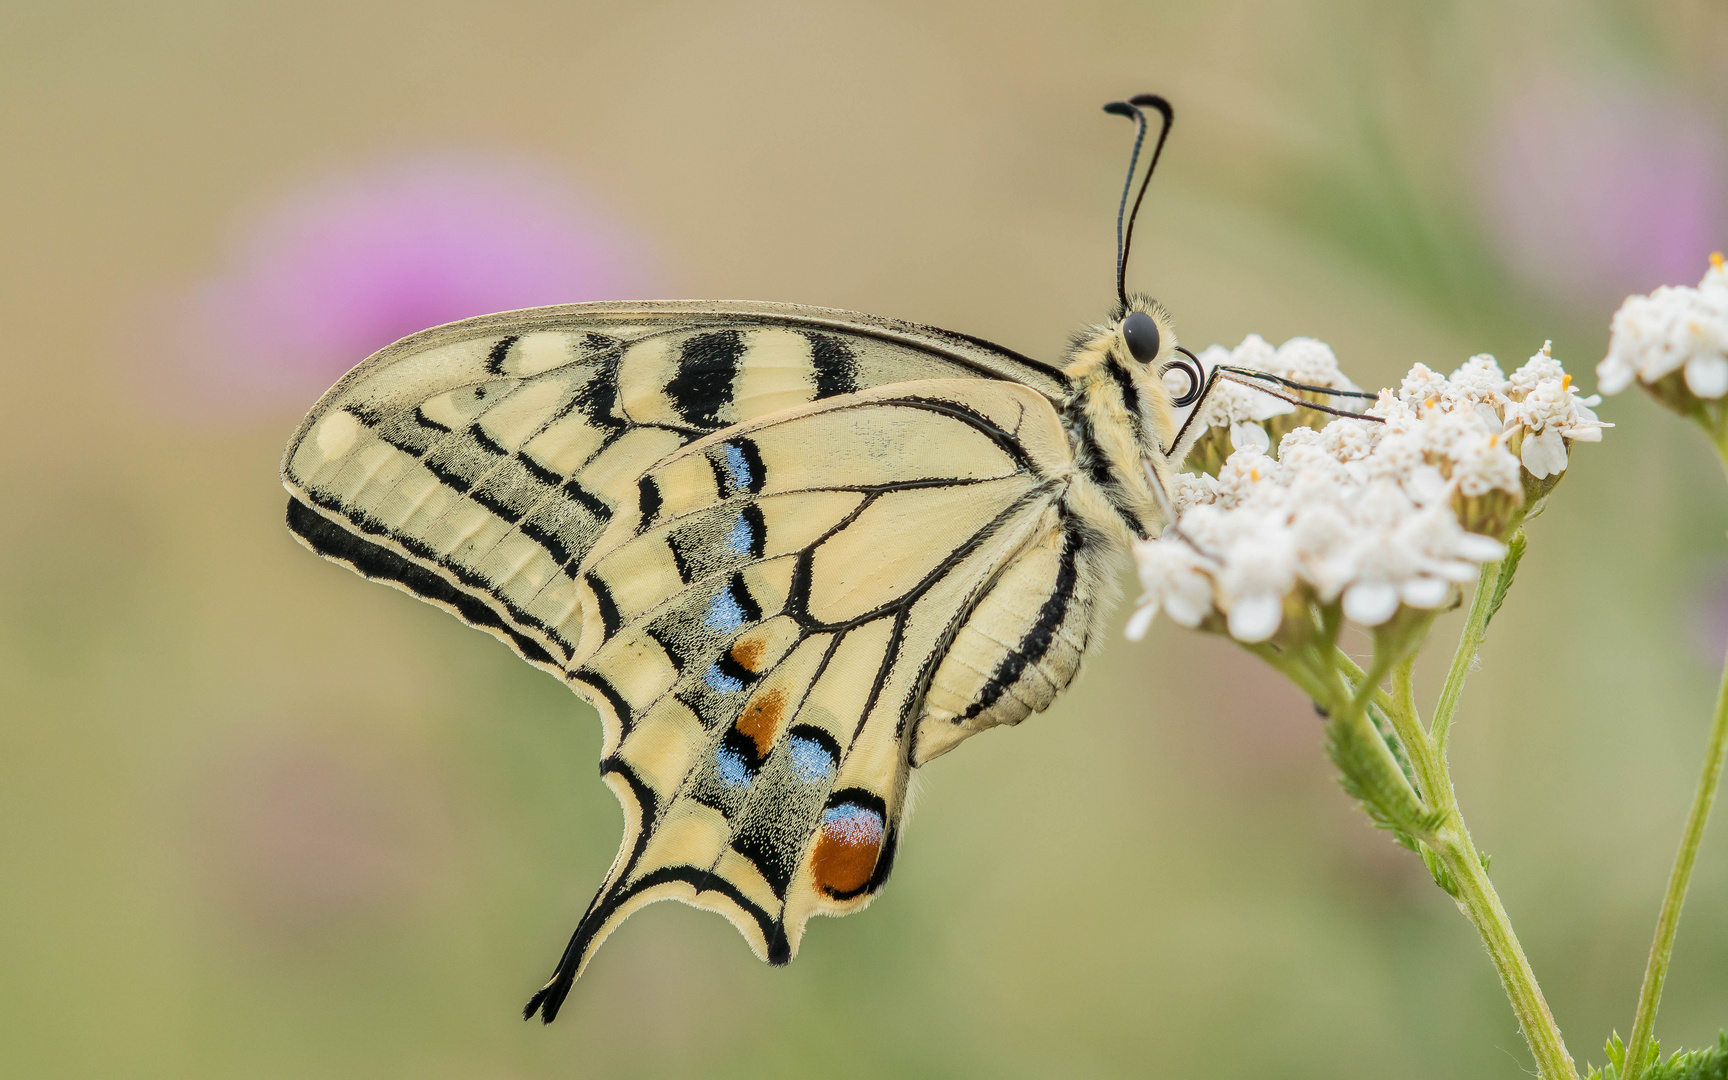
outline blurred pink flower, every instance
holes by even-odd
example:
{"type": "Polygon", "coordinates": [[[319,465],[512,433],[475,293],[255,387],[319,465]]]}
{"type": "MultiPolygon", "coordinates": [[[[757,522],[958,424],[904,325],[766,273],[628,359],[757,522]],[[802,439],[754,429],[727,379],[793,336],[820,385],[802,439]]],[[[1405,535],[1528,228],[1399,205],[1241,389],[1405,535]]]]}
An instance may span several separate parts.
{"type": "Polygon", "coordinates": [[[162,313],[177,323],[168,334],[195,382],[194,399],[216,398],[225,404],[310,399],[356,362],[407,333],[469,316],[544,304],[639,297],[647,293],[642,245],[603,210],[582,203],[567,186],[540,168],[512,159],[439,156],[398,161],[323,180],[286,197],[245,224],[222,273],[191,287],[182,302],[162,313]]]}
{"type": "Polygon", "coordinates": [[[1728,217],[1725,195],[1728,161],[1719,124],[1688,102],[1644,88],[1552,78],[1533,83],[1506,101],[1482,157],[1481,187],[1486,213],[1503,255],[1517,276],[1552,299],[1581,307],[1612,309],[1628,294],[1694,278],[1711,250],[1722,248],[1728,217]]]}

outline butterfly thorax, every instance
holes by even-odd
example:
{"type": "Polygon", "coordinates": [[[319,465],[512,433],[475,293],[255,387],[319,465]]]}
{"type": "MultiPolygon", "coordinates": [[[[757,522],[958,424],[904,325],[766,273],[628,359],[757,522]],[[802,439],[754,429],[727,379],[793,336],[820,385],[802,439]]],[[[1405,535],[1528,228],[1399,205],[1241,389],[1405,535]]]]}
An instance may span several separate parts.
{"type": "Polygon", "coordinates": [[[1159,324],[1161,347],[1153,364],[1141,363],[1130,354],[1120,330],[1121,320],[1088,329],[1075,337],[1064,369],[1072,391],[1059,408],[1073,447],[1077,475],[1067,502],[1096,528],[1114,533],[1123,530],[1140,539],[1158,535],[1165,518],[1146,474],[1149,466],[1167,491],[1170,486],[1170,468],[1164,448],[1170,444],[1176,429],[1169,393],[1156,373],[1177,345],[1168,314],[1160,306],[1135,300],[1135,310],[1146,310],[1159,324]]]}

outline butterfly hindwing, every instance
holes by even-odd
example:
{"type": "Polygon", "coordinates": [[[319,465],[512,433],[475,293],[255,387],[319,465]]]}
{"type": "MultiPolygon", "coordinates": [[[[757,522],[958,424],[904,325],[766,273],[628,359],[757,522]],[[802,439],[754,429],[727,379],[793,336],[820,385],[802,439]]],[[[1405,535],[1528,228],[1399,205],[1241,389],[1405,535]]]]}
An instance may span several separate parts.
{"type": "Polygon", "coordinates": [[[583,585],[611,597],[612,623],[593,615],[583,634],[593,648],[572,676],[604,715],[606,777],[628,809],[624,850],[578,930],[544,1000],[550,1012],[606,934],[629,913],[654,900],[675,898],[726,914],[765,960],[789,960],[811,914],[843,914],[868,902],[891,866],[926,691],[948,648],[1018,554],[1060,529],[1056,501],[1068,455],[1065,436],[1048,402],[1023,386],[1003,382],[940,380],[898,384],[787,410],[695,442],[644,474],[658,511],[601,538],[583,585]]]}
{"type": "Polygon", "coordinates": [[[602,773],[625,809],[625,843],[550,982],[529,1006],[549,1019],[599,943],[632,910],[671,897],[726,914],[765,960],[789,960],[812,914],[844,914],[868,903],[891,869],[913,768],[978,730],[1041,710],[1073,676],[1093,625],[1112,547],[1075,521],[1064,499],[1074,459],[1053,403],[1063,393],[1060,374],[980,341],[872,317],[779,305],[581,305],[472,320],[409,337],[350,372],[306,418],[283,460],[291,529],[315,551],[439,604],[566,680],[603,717],[602,773]]]}

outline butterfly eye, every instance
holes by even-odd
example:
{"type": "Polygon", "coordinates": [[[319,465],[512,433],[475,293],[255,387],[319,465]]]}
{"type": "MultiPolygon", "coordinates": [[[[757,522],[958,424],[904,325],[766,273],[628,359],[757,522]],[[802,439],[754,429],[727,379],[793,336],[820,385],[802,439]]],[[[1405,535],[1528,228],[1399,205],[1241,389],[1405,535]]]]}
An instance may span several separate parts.
{"type": "Polygon", "coordinates": [[[1172,398],[1171,403],[1174,408],[1184,408],[1194,403],[1201,394],[1204,380],[1203,372],[1196,360],[1179,348],[1177,356],[1162,368],[1161,377],[1172,398]]]}
{"type": "Polygon", "coordinates": [[[1144,312],[1135,312],[1128,315],[1122,325],[1122,332],[1130,353],[1139,362],[1149,364],[1158,354],[1160,347],[1160,334],[1156,323],[1152,317],[1144,312]]]}

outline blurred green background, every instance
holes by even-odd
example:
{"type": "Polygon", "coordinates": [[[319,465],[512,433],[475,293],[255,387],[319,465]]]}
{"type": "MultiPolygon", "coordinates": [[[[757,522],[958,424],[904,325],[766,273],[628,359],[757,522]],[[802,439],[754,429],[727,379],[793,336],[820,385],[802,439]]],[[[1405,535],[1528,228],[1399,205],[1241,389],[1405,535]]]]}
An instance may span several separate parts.
{"type": "MultiPolygon", "coordinates": [[[[1098,106],[1138,90],[1167,93],[1179,118],[1145,214],[1131,284],[1161,297],[1189,345],[1308,334],[1330,342],[1357,381],[1376,386],[1419,360],[1446,371],[1481,350],[1514,367],[1546,340],[1588,387],[1621,296],[1699,277],[1711,247],[1728,247],[1728,11],[1717,0],[1367,3],[761,3],[8,4],[0,12],[0,312],[6,415],[0,438],[0,1072],[17,1077],[1290,1077],[1520,1077],[1529,1061],[1484,952],[1446,896],[1337,792],[1307,702],[1236,648],[1161,626],[1139,647],[1113,636],[1054,710],[930,766],[893,884],[865,915],[814,922],[794,965],[768,969],[721,919],[673,904],[649,908],[610,939],[549,1031],[519,1019],[614,854],[621,815],[594,773],[599,725],[562,687],[447,615],[311,557],[283,529],[277,455],[300,415],[339,373],[402,332],[502,306],[636,295],[783,299],[927,320],[1053,360],[1070,332],[1110,307],[1113,214],[1129,127],[1098,106]]],[[[1663,882],[1689,798],[1728,627],[1728,492],[1702,438],[1631,394],[1599,410],[1619,427],[1577,451],[1466,693],[1454,758],[1465,809],[1575,1057],[1597,1059],[1610,1027],[1627,1028],[1663,882]]],[[[1728,821],[1715,822],[1699,865],[1658,1032],[1669,1045],[1706,1043],[1728,1019],[1728,821]]],[[[1443,620],[1421,686],[1431,700],[1457,629],[1443,620]]]]}

